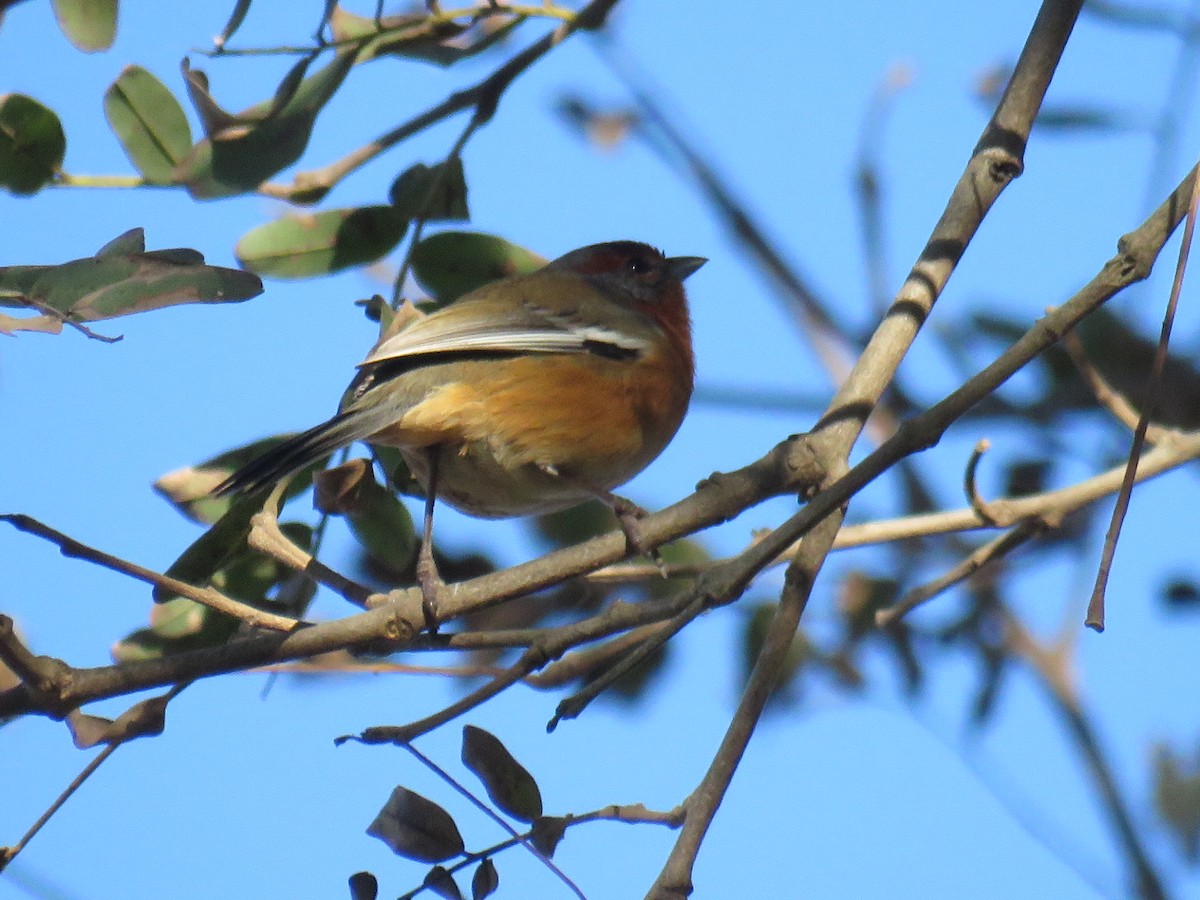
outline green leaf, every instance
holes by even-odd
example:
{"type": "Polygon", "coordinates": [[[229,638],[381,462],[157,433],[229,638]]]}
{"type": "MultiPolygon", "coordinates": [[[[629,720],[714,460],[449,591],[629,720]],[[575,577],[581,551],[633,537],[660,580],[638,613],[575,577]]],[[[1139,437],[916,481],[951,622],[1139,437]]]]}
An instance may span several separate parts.
{"type": "Polygon", "coordinates": [[[151,184],[172,184],[174,168],[186,157],[192,145],[192,134],[183,109],[169,89],[151,73],[139,66],[127,66],[104,94],[104,110],[110,126],[119,139],[126,154],[142,176],[151,184]]]}
{"type": "Polygon", "coordinates": [[[445,21],[433,23],[423,14],[403,14],[383,17],[377,24],[375,18],[353,14],[337,5],[330,19],[330,25],[335,41],[361,40],[358,58],[359,63],[379,56],[391,55],[428,61],[445,67],[488,49],[504,39],[524,20],[524,16],[513,16],[498,27],[490,27],[490,23],[473,27],[445,21]]]}
{"type": "MultiPolygon", "coordinates": [[[[812,660],[815,651],[804,632],[798,630],[791,642],[771,690],[770,702],[777,705],[784,704],[794,699],[792,688],[804,665],[812,660]]],[[[759,602],[752,605],[746,622],[743,637],[742,678],[748,679],[762,649],[763,643],[778,606],[774,603],[759,602]]]]}
{"type": "Polygon", "coordinates": [[[457,156],[431,167],[418,163],[407,170],[396,179],[388,193],[392,206],[409,219],[423,218],[428,221],[449,220],[465,220],[470,218],[467,200],[467,187],[461,158],[457,156]]]}
{"type": "Polygon", "coordinates": [[[322,512],[344,516],[372,563],[397,577],[410,571],[417,553],[418,541],[411,515],[396,495],[376,482],[371,462],[361,459],[354,459],[342,465],[318,474],[316,481],[315,507],[322,512]]]}
{"type": "Polygon", "coordinates": [[[609,506],[597,501],[581,504],[565,509],[538,515],[533,521],[536,533],[553,547],[569,547],[613,530],[618,527],[617,519],[609,506]]]}
{"type": "Polygon", "coordinates": [[[419,48],[433,46],[464,33],[469,28],[452,21],[431,23],[427,15],[410,13],[382,17],[377,23],[375,18],[354,14],[337,5],[333,10],[329,23],[334,42],[359,41],[358,62],[385,55],[415,55],[419,48]]]}
{"type": "Polygon", "coordinates": [[[517,16],[500,26],[475,37],[469,33],[459,37],[436,42],[410,42],[393,49],[389,48],[389,52],[410,58],[427,61],[443,67],[448,67],[460,61],[478,54],[502,42],[519,25],[524,21],[524,17],[517,16]]]}
{"type": "MultiPolygon", "coordinates": [[[[241,467],[294,436],[289,433],[265,438],[228,450],[198,464],[181,468],[165,474],[154,482],[153,488],[187,518],[205,524],[213,524],[227,512],[233,501],[230,497],[212,497],[211,491],[241,467]]],[[[325,467],[329,461],[327,456],[296,473],[292,478],[283,496],[284,503],[307,490],[312,480],[312,473],[325,467]]]]}
{"type": "Polygon", "coordinates": [[[211,98],[205,73],[183,66],[189,93],[205,125],[207,137],[195,145],[174,173],[175,180],[185,184],[192,196],[198,199],[208,199],[245,193],[254,190],[267,179],[298,160],[305,150],[318,114],[340,86],[354,62],[355,54],[352,50],[337,53],[328,65],[304,79],[292,90],[295,67],[284,79],[275,97],[286,102],[265,101],[235,115],[228,114],[211,98]]]}
{"type": "Polygon", "coordinates": [[[19,195],[33,194],[51,181],[63,162],[66,148],[66,139],[60,121],[54,112],[32,98],[22,94],[11,94],[0,97],[0,187],[19,195]]]}
{"type": "Polygon", "coordinates": [[[150,630],[163,639],[174,640],[198,635],[203,631],[205,624],[205,614],[209,608],[186,598],[179,597],[151,608],[150,617],[150,630]]]}
{"type": "Polygon", "coordinates": [[[53,0],[54,11],[61,29],[71,43],[81,51],[92,52],[109,49],[115,37],[117,18],[117,0],[53,0]]]}
{"type": "MultiPolygon", "coordinates": [[[[106,243],[95,253],[96,257],[117,257],[129,254],[141,254],[145,252],[145,239],[144,230],[140,228],[134,228],[117,236],[106,243]]],[[[199,261],[203,262],[203,257],[199,256],[199,261]]]]}
{"type": "MultiPolygon", "coordinates": [[[[226,566],[235,555],[244,551],[252,517],[263,508],[263,499],[262,495],[250,495],[236,499],[223,516],[180,555],[166,571],[165,575],[195,585],[207,584],[214,574],[226,566]]],[[[156,586],[152,594],[155,603],[164,603],[176,595],[156,586]]]]}
{"type": "Polygon", "coordinates": [[[211,95],[207,74],[202,70],[192,68],[186,56],[181,62],[181,72],[189,98],[193,104],[200,119],[205,135],[212,136],[239,125],[237,115],[224,110],[211,95]]]}
{"type": "Polygon", "coordinates": [[[398,855],[426,863],[438,863],[463,853],[464,842],[454,820],[444,808],[422,796],[399,785],[394,790],[383,808],[367,829],[367,834],[383,841],[398,855]]]}
{"type": "Polygon", "coordinates": [[[412,256],[414,275],[423,287],[441,303],[445,304],[482,285],[507,276],[535,271],[547,263],[543,257],[499,237],[481,233],[450,231],[432,235],[418,243],[412,256]]]}
{"type": "Polygon", "coordinates": [[[261,279],[249,272],[205,265],[201,254],[194,250],[182,248],[145,252],[141,250],[142,229],[134,229],[102,248],[97,255],[54,266],[26,266],[0,267],[0,306],[49,308],[74,321],[89,322],[191,302],[238,302],[262,293],[261,279]]]}
{"type": "MultiPolygon", "coordinates": [[[[299,574],[271,556],[247,548],[245,551],[235,554],[229,563],[211,577],[212,586],[226,595],[259,609],[296,616],[303,614],[316,591],[316,582],[299,574]]],[[[280,523],[280,530],[294,545],[305,551],[312,548],[313,530],[310,525],[294,522],[280,523]]]]}
{"type": "Polygon", "coordinates": [[[462,758],[463,764],[479,777],[492,801],[505,813],[524,822],[532,822],[542,815],[542,801],[539,788],[532,776],[511,754],[498,738],[483,729],[467,724],[463,729],[462,758]]]}
{"type": "Polygon", "coordinates": [[[111,652],[114,661],[120,663],[138,660],[162,658],[173,654],[222,645],[236,632],[240,624],[238,620],[185,598],[176,598],[151,609],[150,627],[136,630],[115,644],[111,652]]]}
{"type": "Polygon", "coordinates": [[[225,44],[236,32],[242,24],[251,4],[251,0],[236,0],[234,8],[225,26],[213,42],[217,49],[223,49],[225,44]]]}
{"type": "Polygon", "coordinates": [[[407,227],[407,217],[389,205],[327,210],[314,214],[288,215],[253,229],[240,239],[234,251],[243,266],[260,274],[280,278],[298,278],[313,277],[372,262],[382,257],[399,243],[407,227]]]}

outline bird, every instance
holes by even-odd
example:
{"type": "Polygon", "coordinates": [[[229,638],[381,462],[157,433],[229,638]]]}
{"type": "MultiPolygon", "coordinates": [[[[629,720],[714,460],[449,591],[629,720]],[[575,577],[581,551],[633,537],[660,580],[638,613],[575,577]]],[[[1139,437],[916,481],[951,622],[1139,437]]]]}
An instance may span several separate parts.
{"type": "Polygon", "coordinates": [[[693,389],[695,369],[690,316],[683,282],[708,261],[702,256],[667,256],[646,243],[622,240],[590,245],[566,253],[537,270],[490,281],[382,339],[357,368],[336,416],[275,446],[236,471],[213,490],[215,496],[260,492],[333,451],[360,440],[397,448],[426,495],[424,538],[416,565],[427,625],[436,631],[437,594],[442,584],[432,557],[432,522],[435,497],[470,515],[486,518],[516,517],[568,508],[596,497],[614,509],[632,552],[643,551],[636,522],[645,511],[611,491],[641,472],[668,445],[684,419],[693,389]]]}

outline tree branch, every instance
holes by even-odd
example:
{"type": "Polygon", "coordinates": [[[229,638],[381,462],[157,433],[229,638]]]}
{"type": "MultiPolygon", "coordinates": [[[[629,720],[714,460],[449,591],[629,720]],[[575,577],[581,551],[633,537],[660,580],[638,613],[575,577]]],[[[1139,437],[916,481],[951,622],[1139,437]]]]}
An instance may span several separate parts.
{"type": "MultiPolygon", "coordinates": [[[[809,440],[817,464],[833,477],[845,468],[851,448],[990,207],[1008,183],[1020,173],[1029,132],[1082,5],[1082,0],[1045,0],[1005,92],[918,261],[809,440]]],[[[702,840],[765,704],[765,695],[775,683],[815,577],[841,525],[842,506],[857,489],[844,493],[835,489],[849,480],[847,475],[816,496],[807,507],[743,555],[746,581],[798,537],[811,529],[788,569],[784,592],[733,722],[701,785],[688,801],[687,823],[648,896],[656,898],[684,897],[691,893],[691,871],[702,840]]],[[[879,457],[888,446],[903,445],[910,429],[903,427],[868,458],[879,457]]]]}

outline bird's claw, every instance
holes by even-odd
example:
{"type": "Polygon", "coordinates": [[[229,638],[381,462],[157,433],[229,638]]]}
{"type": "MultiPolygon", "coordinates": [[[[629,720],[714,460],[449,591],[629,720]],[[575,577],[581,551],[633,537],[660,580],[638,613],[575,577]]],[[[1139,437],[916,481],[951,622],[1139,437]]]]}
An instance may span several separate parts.
{"type": "Polygon", "coordinates": [[[431,552],[426,554],[423,546],[418,558],[416,568],[416,577],[422,593],[422,611],[426,628],[430,634],[436,634],[439,626],[438,616],[439,596],[445,585],[438,571],[431,552]]]}
{"type": "Polygon", "coordinates": [[[623,497],[614,497],[612,507],[625,538],[629,549],[632,553],[649,558],[659,570],[663,577],[667,577],[666,565],[658,549],[648,545],[641,532],[640,520],[649,514],[643,508],[623,497]]]}

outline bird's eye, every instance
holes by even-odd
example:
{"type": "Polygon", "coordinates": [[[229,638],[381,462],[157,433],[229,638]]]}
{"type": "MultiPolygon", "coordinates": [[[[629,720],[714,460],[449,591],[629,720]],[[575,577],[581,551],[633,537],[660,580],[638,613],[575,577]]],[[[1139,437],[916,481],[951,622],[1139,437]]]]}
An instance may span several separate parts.
{"type": "Polygon", "coordinates": [[[626,264],[626,269],[633,274],[645,274],[651,270],[651,265],[644,257],[631,257],[626,264]]]}

